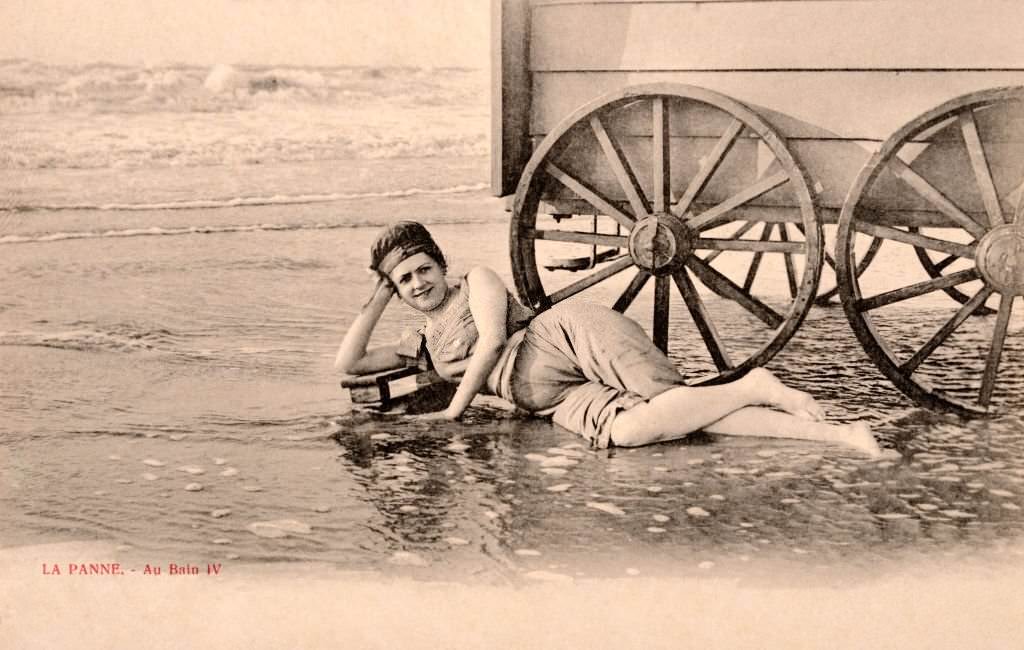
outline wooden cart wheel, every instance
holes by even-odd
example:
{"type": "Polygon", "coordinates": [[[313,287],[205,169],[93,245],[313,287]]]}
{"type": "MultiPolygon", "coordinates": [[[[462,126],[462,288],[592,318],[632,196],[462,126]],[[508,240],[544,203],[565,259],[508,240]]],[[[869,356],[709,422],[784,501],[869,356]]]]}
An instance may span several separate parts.
{"type": "Polygon", "coordinates": [[[996,391],[1002,357],[1018,356],[1019,344],[1007,337],[1014,302],[1024,291],[1024,88],[1002,88],[978,92],[952,100],[913,120],[891,136],[865,166],[849,192],[840,217],[837,255],[841,299],[847,316],[861,344],[880,370],[903,392],[922,405],[968,415],[992,412],[994,401],[1020,391],[1020,373],[1009,372],[1001,392],[996,391]],[[852,274],[850,242],[858,232],[888,240],[887,251],[905,254],[902,266],[876,262],[879,273],[852,274]],[[951,305],[934,297],[949,288],[959,288],[963,300],[951,305]],[[910,275],[914,251],[925,272],[923,280],[910,275]],[[993,307],[996,316],[970,319],[993,307]]]}
{"type": "Polygon", "coordinates": [[[655,84],[629,88],[597,99],[568,116],[539,143],[522,174],[515,197],[510,246],[515,283],[522,301],[541,311],[582,293],[621,312],[647,301],[638,297],[653,276],[652,337],[657,347],[669,352],[670,295],[674,284],[710,359],[703,383],[727,380],[769,360],[790,339],[811,306],[821,269],[821,228],[804,173],[778,134],[752,110],[729,98],[702,88],[673,84],[655,84]],[[748,320],[760,335],[731,336],[721,326],[725,319],[731,331],[739,320],[748,320]],[[580,258],[592,260],[582,278],[571,274],[580,258]],[[727,300],[697,290],[698,283],[727,300]]]}

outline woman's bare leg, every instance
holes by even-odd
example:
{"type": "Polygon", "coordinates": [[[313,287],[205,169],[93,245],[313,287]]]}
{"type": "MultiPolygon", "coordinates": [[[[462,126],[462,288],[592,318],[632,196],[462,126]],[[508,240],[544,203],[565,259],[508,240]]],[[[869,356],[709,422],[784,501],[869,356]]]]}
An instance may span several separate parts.
{"type": "Polygon", "coordinates": [[[846,425],[837,425],[824,422],[804,419],[785,413],[761,407],[745,407],[734,412],[711,424],[704,427],[707,432],[730,435],[798,439],[834,443],[849,446],[864,452],[871,456],[881,455],[881,450],[866,423],[857,422],[846,425]]]}
{"type": "Polygon", "coordinates": [[[700,429],[726,434],[805,439],[845,443],[873,454],[877,452],[877,443],[872,447],[867,440],[874,441],[868,429],[861,425],[838,426],[823,422],[824,411],[809,394],[785,386],[766,369],[757,368],[735,382],[716,386],[674,388],[617,415],[612,425],[611,438],[613,443],[620,446],[636,446],[680,438],[700,429]],[[786,412],[762,408],[749,408],[762,405],[773,406],[786,412]]]}

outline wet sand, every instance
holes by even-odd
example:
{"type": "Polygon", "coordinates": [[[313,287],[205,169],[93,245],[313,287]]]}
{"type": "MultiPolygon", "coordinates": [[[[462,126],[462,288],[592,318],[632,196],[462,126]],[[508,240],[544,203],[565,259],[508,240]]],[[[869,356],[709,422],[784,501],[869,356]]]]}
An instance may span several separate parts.
{"type": "MultiPolygon", "coordinates": [[[[5,266],[8,290],[0,320],[12,337],[2,355],[18,386],[0,394],[10,432],[0,446],[0,547],[0,647],[68,647],[87,634],[96,647],[580,647],[694,646],[759,647],[1005,647],[1019,580],[1024,473],[1019,376],[1008,389],[1011,410],[1000,418],[967,422],[914,408],[872,368],[837,307],[817,309],[770,367],[787,381],[820,397],[835,423],[866,418],[899,461],[871,461],[841,448],[799,442],[710,437],[634,450],[590,452],[545,420],[516,417],[480,402],[460,424],[353,415],[329,362],[368,285],[363,252],[378,228],[316,229],[312,207],[290,213],[251,207],[237,213],[175,212],[173,226],[311,222],[312,228],[12,245],[5,266]],[[155,583],[138,576],[43,576],[42,562],[100,562],[107,557],[136,568],[146,563],[223,564],[222,576],[165,576],[155,583]]],[[[432,225],[459,270],[500,259],[499,272],[510,281],[505,222],[432,225]]],[[[670,353],[690,377],[708,365],[683,309],[673,308],[670,353]]],[[[741,351],[750,337],[749,320],[724,301],[707,298],[725,337],[741,351]]],[[[931,309],[928,303],[892,320],[910,338],[928,335],[918,322],[931,309]]],[[[394,335],[411,317],[398,308],[389,312],[381,335],[394,335]]],[[[651,299],[642,295],[630,313],[649,327],[651,299]]],[[[440,210],[434,199],[416,196],[400,204],[440,210]]],[[[1008,356],[1024,345],[1019,336],[1008,342],[1008,356]]]]}

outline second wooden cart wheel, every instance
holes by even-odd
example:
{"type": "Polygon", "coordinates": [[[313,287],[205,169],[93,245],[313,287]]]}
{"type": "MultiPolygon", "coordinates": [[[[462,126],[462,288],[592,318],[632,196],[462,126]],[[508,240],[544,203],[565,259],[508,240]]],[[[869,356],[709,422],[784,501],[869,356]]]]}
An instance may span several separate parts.
{"type": "Polygon", "coordinates": [[[724,381],[768,361],[795,333],[814,299],[821,268],[821,228],[805,175],[780,136],[752,110],[725,96],[701,88],[674,84],[655,84],[629,88],[594,100],[564,119],[539,143],[522,174],[515,199],[510,246],[515,281],[521,299],[539,311],[583,293],[622,312],[635,303],[652,277],[651,332],[656,346],[669,351],[670,307],[673,283],[713,365],[701,382],[724,381]],[[734,331],[737,321],[748,321],[759,332],[746,332],[732,340],[723,335],[723,323],[734,331]]]}
{"type": "MultiPolygon", "coordinates": [[[[1002,88],[978,92],[954,99],[914,119],[891,136],[865,166],[850,191],[840,217],[837,253],[839,282],[844,310],[861,344],[880,370],[902,391],[920,404],[966,415],[991,413],[1005,357],[1020,356],[1020,343],[1008,335],[1014,303],[1024,290],[1024,88],[1002,88]],[[852,273],[851,239],[860,232],[891,242],[885,250],[905,255],[903,263],[875,264],[881,273],[852,273]],[[911,273],[915,255],[923,270],[911,273]],[[957,302],[946,300],[940,292],[948,292],[957,302]]],[[[1011,398],[1021,390],[1021,374],[1012,369],[1004,374],[1002,397],[1011,398]]]]}

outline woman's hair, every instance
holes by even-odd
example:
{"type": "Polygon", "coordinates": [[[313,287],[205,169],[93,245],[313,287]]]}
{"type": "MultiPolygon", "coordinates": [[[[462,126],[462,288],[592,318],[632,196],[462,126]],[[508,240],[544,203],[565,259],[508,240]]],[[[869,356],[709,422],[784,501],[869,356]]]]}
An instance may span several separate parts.
{"type": "Polygon", "coordinates": [[[447,271],[447,263],[443,254],[431,235],[423,225],[414,221],[400,221],[384,228],[370,247],[370,269],[389,279],[390,271],[401,261],[418,253],[426,253],[438,263],[443,271],[447,271]]]}

